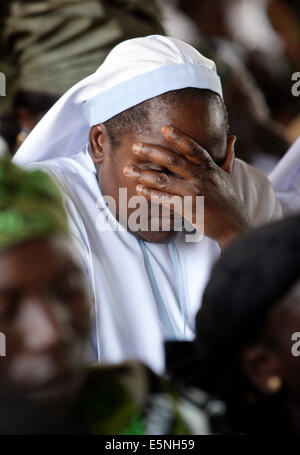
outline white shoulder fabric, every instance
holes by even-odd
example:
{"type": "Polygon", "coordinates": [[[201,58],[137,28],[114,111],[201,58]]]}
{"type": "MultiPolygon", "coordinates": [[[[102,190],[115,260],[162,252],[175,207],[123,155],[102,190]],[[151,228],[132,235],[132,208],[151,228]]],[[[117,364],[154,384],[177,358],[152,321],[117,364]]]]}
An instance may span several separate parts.
{"type": "Polygon", "coordinates": [[[300,211],[300,136],[287,152],[269,176],[269,178],[274,188],[276,193],[282,204],[285,213],[292,213],[300,211]]]}

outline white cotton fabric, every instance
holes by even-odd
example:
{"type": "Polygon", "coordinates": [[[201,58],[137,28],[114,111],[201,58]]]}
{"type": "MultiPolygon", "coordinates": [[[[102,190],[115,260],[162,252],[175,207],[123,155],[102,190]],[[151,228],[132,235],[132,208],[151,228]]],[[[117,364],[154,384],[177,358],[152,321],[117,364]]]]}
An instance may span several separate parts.
{"type": "MultiPolygon", "coordinates": [[[[81,255],[94,297],[94,346],[98,361],[117,363],[129,358],[143,361],[160,374],[164,368],[163,340],[170,339],[170,333],[163,322],[153,286],[139,241],[131,234],[123,229],[116,231],[99,231],[99,226],[106,222],[113,226],[117,222],[104,203],[98,182],[95,167],[87,147],[89,127],[80,107],[83,101],[97,97],[106,84],[118,84],[123,76],[116,74],[113,82],[101,77],[102,69],[76,86],[60,99],[25,141],[14,159],[15,163],[46,170],[59,184],[62,188],[71,230],[81,255]]],[[[178,263],[178,270],[182,283],[184,315],[186,322],[186,339],[194,338],[194,323],[195,315],[201,305],[202,295],[213,265],[221,253],[218,244],[205,236],[201,242],[186,243],[184,233],[179,233],[174,240],[178,263]]],[[[281,214],[281,208],[269,182],[261,173],[240,160],[236,160],[234,168],[234,180],[238,191],[248,213],[254,224],[259,225],[278,218],[281,214]]],[[[142,71],[153,71],[153,65],[159,69],[167,64],[206,64],[206,70],[214,72],[214,63],[206,60],[197,51],[178,40],[155,36],[137,40],[139,48],[139,55],[134,55],[136,70],[130,67],[132,62],[127,62],[129,67],[126,77],[136,77],[136,73],[142,71]],[[149,60],[146,66],[142,63],[148,54],[149,60]]],[[[149,258],[167,312],[177,339],[184,340],[184,322],[178,296],[177,283],[171,244],[159,244],[145,243],[149,258]]],[[[125,72],[126,60],[118,62],[125,72]]],[[[123,43],[125,51],[130,44],[123,43]]]]}
{"type": "Polygon", "coordinates": [[[287,152],[269,176],[270,180],[283,207],[284,213],[288,214],[291,213],[298,213],[300,210],[300,136],[287,152]]]}

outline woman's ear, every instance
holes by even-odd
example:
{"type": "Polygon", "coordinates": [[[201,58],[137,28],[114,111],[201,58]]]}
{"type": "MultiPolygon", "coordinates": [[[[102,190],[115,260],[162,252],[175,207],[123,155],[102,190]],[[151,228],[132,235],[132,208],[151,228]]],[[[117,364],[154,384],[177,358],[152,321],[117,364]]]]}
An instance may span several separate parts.
{"type": "Polygon", "coordinates": [[[262,344],[246,348],[241,355],[241,363],[244,374],[252,385],[262,393],[266,395],[274,394],[280,391],[282,384],[282,380],[279,373],[278,364],[275,353],[271,351],[265,346],[262,344]]]}
{"type": "Polygon", "coordinates": [[[106,127],[102,123],[94,126],[90,129],[89,138],[90,147],[91,155],[96,166],[103,162],[104,157],[106,149],[109,143],[108,139],[108,135],[106,127]]]}

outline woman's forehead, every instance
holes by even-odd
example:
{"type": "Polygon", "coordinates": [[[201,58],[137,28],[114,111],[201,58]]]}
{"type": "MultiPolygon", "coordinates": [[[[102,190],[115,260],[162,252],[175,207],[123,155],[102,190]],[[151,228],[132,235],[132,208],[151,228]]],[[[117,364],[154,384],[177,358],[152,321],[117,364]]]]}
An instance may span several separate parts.
{"type": "Polygon", "coordinates": [[[149,133],[153,132],[156,134],[161,131],[161,128],[167,124],[174,126],[185,134],[191,137],[208,151],[213,153],[213,159],[217,156],[222,155],[226,152],[227,134],[227,120],[224,107],[217,96],[207,97],[196,96],[187,98],[183,97],[183,102],[179,103],[173,103],[167,100],[161,103],[159,101],[160,97],[158,97],[149,104],[148,110],[149,116],[149,133]]]}
{"type": "Polygon", "coordinates": [[[37,276],[40,278],[50,279],[58,273],[63,273],[69,269],[78,267],[78,259],[72,250],[70,240],[66,237],[55,236],[43,239],[35,239],[16,246],[10,249],[0,256],[0,286],[13,284],[17,282],[36,281],[37,276]]]}

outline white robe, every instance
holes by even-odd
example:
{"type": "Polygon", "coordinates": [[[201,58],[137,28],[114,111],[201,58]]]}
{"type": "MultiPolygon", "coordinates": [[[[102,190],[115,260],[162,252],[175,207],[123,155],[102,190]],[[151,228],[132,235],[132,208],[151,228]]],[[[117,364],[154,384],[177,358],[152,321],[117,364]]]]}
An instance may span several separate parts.
{"type": "Polygon", "coordinates": [[[300,136],[295,143],[291,147],[280,161],[269,177],[272,183],[278,198],[281,202],[283,210],[285,214],[296,213],[300,213],[300,136]]]}
{"type": "MultiPolygon", "coordinates": [[[[143,361],[155,371],[161,373],[164,367],[163,341],[172,337],[163,321],[162,310],[156,302],[154,285],[149,277],[140,243],[133,235],[126,231],[100,232],[96,225],[107,216],[110,223],[116,222],[109,210],[100,211],[99,201],[103,200],[97,180],[95,168],[89,152],[85,150],[70,157],[64,157],[33,164],[29,166],[43,169],[50,173],[59,183],[63,191],[72,233],[79,248],[94,297],[95,319],[95,348],[99,362],[120,362],[126,359],[137,359],[143,361]]],[[[190,340],[194,337],[194,323],[195,315],[201,305],[202,295],[213,265],[220,254],[220,248],[216,242],[206,237],[200,242],[190,243],[185,242],[184,233],[179,233],[174,239],[178,262],[178,270],[183,289],[184,313],[186,320],[186,338],[190,340]]],[[[281,208],[269,182],[261,173],[240,160],[235,160],[234,177],[238,191],[252,220],[258,225],[272,221],[281,216],[281,208]]],[[[179,303],[176,277],[170,244],[156,244],[146,243],[149,258],[160,292],[177,339],[184,339],[183,318],[179,303]]]]}

